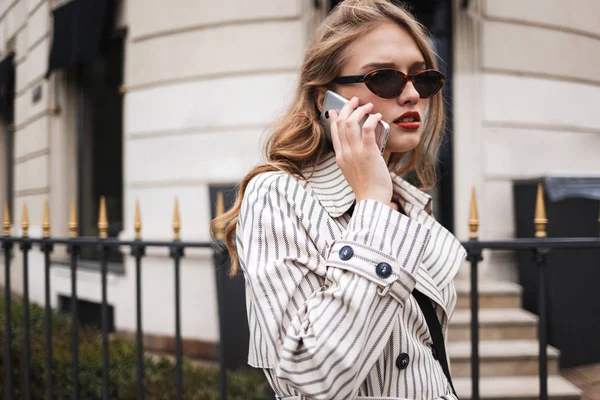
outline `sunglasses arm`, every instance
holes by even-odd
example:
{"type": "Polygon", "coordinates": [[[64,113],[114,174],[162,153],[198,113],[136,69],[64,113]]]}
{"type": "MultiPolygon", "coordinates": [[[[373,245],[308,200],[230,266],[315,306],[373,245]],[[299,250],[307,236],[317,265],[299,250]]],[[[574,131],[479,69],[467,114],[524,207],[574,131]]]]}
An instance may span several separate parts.
{"type": "Polygon", "coordinates": [[[345,76],[336,78],[333,82],[341,84],[360,83],[365,82],[365,76],[361,75],[355,75],[353,76],[345,76]]]}

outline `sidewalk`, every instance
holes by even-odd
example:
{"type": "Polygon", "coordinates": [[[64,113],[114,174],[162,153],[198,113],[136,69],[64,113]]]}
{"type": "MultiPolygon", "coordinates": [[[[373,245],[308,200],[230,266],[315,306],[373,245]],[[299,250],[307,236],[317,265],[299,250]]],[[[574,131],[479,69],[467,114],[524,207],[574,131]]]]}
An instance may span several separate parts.
{"type": "Polygon", "coordinates": [[[593,364],[591,365],[561,370],[561,375],[583,391],[582,400],[600,400],[600,364],[593,364]]]}

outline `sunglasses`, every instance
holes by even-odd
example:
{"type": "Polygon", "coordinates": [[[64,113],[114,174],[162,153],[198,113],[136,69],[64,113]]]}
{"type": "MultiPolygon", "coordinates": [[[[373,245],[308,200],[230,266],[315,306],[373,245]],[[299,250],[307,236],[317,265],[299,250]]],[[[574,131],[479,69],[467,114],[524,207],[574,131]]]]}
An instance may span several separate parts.
{"type": "Polygon", "coordinates": [[[335,83],[342,84],[365,83],[369,90],[379,97],[387,99],[391,99],[400,95],[409,81],[412,82],[420,98],[424,99],[432,96],[438,92],[442,87],[445,81],[445,77],[441,72],[432,69],[428,70],[424,70],[413,74],[407,75],[400,71],[393,69],[378,69],[363,75],[344,76],[334,79],[335,83]]]}

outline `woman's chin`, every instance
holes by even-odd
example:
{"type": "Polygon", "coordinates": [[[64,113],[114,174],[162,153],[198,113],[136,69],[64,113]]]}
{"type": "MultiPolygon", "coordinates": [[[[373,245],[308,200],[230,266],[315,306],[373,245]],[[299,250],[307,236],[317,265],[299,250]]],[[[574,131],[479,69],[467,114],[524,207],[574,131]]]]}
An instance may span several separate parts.
{"type": "Polygon", "coordinates": [[[405,153],[414,150],[419,144],[421,136],[419,133],[406,133],[396,134],[392,136],[391,131],[387,141],[386,150],[392,153],[405,153]]]}

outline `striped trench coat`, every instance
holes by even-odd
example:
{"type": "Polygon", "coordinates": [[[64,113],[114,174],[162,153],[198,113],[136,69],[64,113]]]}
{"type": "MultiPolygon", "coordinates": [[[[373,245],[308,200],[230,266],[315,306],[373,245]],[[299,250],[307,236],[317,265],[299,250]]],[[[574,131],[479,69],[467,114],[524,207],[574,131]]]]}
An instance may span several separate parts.
{"type": "Polygon", "coordinates": [[[299,180],[281,171],[261,173],[250,181],[243,200],[237,227],[237,246],[241,267],[246,280],[247,311],[250,333],[248,364],[263,369],[278,399],[455,399],[435,353],[424,316],[411,293],[414,287],[432,299],[445,337],[457,301],[453,279],[467,254],[459,241],[433,218],[431,197],[392,173],[394,192],[407,216],[375,200],[355,201],[354,193],[336,163],[333,153],[319,164],[311,179],[299,180]],[[347,212],[354,203],[352,215],[347,212]]]}

